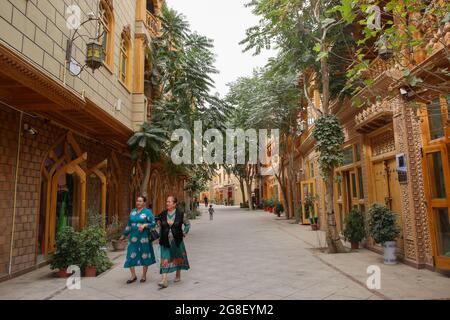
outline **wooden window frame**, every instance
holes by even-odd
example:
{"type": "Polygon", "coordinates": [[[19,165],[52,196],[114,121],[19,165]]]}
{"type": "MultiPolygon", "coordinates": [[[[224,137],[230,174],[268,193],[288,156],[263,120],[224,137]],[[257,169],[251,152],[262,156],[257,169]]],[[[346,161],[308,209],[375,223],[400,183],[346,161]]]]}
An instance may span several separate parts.
{"type": "Polygon", "coordinates": [[[119,51],[119,69],[118,78],[119,82],[123,85],[128,92],[131,93],[132,67],[132,47],[131,34],[131,30],[128,24],[122,31],[120,44],[119,51]],[[125,63],[123,62],[125,57],[125,63]]]}
{"type": "Polygon", "coordinates": [[[99,10],[102,24],[105,29],[105,34],[107,46],[104,49],[104,65],[109,72],[114,73],[114,39],[115,21],[113,8],[111,2],[104,0],[99,1],[99,10]]]}

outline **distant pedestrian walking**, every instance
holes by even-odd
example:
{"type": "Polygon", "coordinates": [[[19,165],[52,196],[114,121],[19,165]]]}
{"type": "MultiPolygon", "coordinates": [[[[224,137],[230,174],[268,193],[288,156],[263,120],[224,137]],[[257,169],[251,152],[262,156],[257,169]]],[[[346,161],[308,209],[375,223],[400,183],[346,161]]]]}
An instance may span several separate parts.
{"type": "Polygon", "coordinates": [[[212,203],[209,207],[208,211],[210,216],[210,220],[213,220],[213,217],[214,211],[212,203]]]}
{"type": "Polygon", "coordinates": [[[208,197],[206,196],[205,195],[204,200],[205,207],[208,207],[208,197]]]}

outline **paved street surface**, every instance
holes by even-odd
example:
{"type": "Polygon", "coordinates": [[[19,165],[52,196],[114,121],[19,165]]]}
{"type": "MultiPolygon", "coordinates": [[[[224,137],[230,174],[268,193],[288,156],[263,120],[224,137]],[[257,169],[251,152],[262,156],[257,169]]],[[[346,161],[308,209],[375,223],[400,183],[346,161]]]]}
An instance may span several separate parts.
{"type": "Polygon", "coordinates": [[[124,283],[129,277],[128,271],[123,268],[124,252],[111,254],[115,264],[112,269],[96,278],[82,278],[82,290],[68,290],[65,286],[65,280],[53,278],[49,269],[45,267],[17,278],[0,283],[0,299],[438,299],[450,299],[450,278],[427,270],[418,270],[402,264],[394,266],[384,266],[380,255],[363,249],[347,254],[331,255],[323,252],[318,248],[325,245],[323,233],[310,231],[308,226],[300,226],[262,211],[251,212],[234,207],[217,207],[214,220],[210,221],[207,212],[202,207],[203,215],[198,219],[192,221],[191,231],[186,240],[187,251],[191,266],[190,270],[182,274],[182,282],[176,284],[172,281],[174,274],[170,276],[169,289],[158,289],[159,270],[155,265],[150,268],[148,280],[145,284],[135,283],[128,285],[124,283]],[[366,288],[367,270],[368,265],[378,265],[381,269],[381,290],[370,290],[366,288]]]}

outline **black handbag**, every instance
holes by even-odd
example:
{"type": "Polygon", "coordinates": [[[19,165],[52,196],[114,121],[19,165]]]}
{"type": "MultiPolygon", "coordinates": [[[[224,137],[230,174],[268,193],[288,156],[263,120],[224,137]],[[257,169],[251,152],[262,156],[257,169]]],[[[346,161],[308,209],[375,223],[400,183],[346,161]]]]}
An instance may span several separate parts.
{"type": "Polygon", "coordinates": [[[160,235],[158,231],[154,228],[155,229],[150,230],[149,235],[149,241],[152,242],[159,239],[160,237],[160,235]]]}

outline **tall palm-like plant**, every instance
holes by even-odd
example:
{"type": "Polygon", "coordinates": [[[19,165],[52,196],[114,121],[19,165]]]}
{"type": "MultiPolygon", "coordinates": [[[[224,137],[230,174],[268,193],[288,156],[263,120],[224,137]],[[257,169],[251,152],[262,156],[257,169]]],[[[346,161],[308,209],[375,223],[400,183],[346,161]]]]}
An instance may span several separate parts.
{"type": "Polygon", "coordinates": [[[135,133],[128,141],[128,145],[131,151],[132,158],[135,159],[140,158],[145,163],[144,176],[141,187],[141,191],[142,195],[147,196],[148,192],[147,191],[150,178],[152,162],[160,159],[164,145],[167,141],[167,132],[164,130],[154,125],[145,122],[141,127],[141,131],[135,133]]]}

